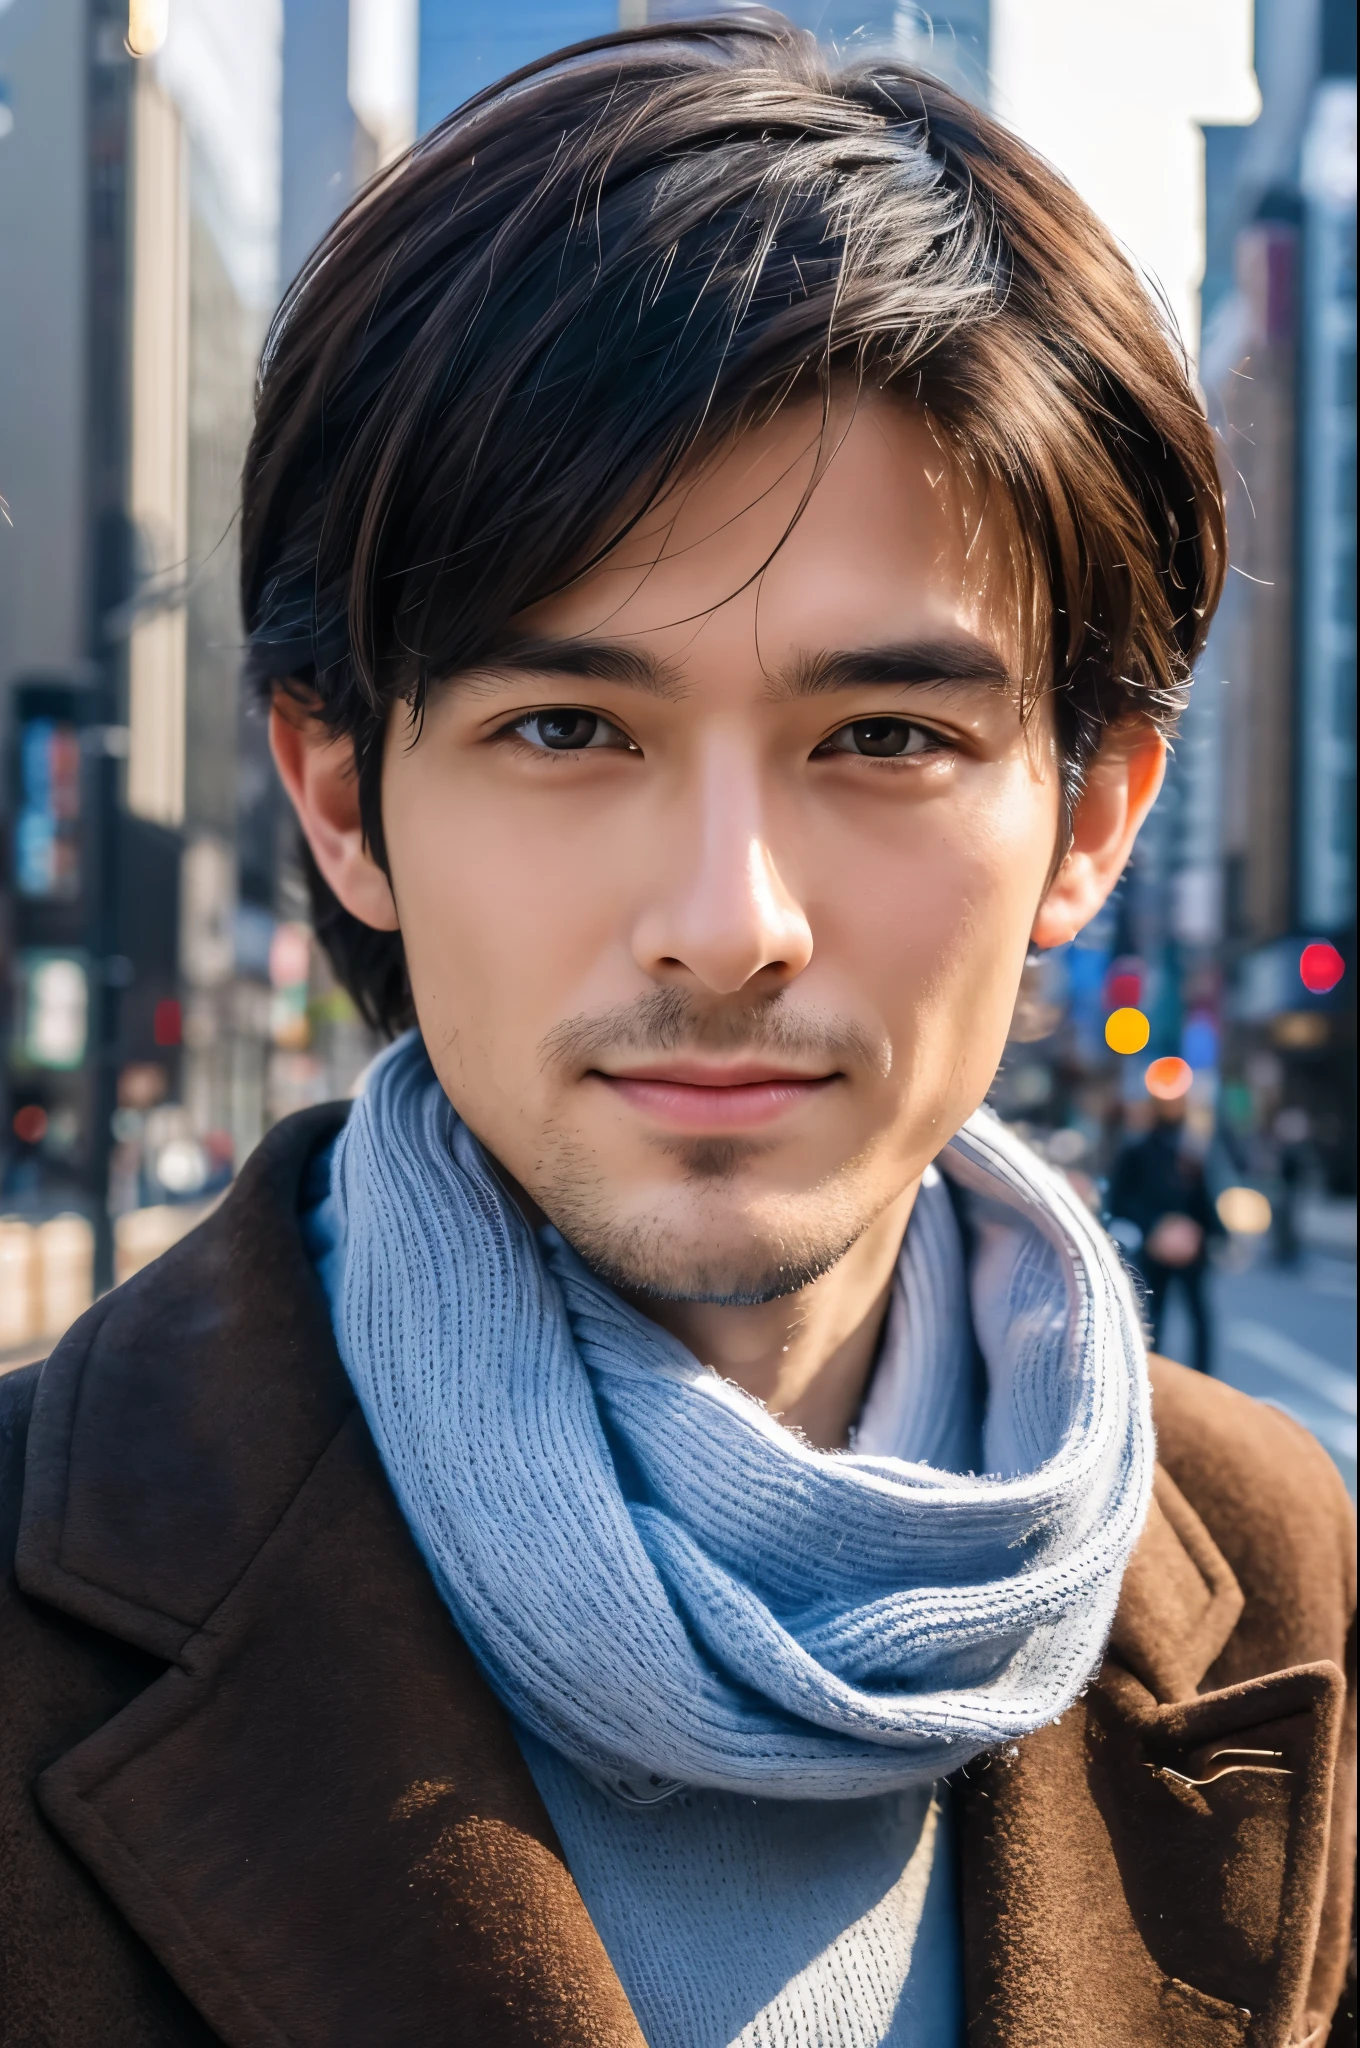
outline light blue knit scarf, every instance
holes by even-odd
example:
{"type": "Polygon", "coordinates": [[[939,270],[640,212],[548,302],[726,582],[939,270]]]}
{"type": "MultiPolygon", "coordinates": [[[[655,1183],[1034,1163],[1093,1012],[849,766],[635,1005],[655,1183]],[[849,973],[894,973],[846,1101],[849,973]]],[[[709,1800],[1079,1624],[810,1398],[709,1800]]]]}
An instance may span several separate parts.
{"type": "MultiPolygon", "coordinates": [[[[888,1457],[814,1451],[597,1280],[554,1232],[532,1233],[444,1096],[414,1032],[381,1056],[334,1149],[332,1191],[342,1264],[334,1289],[338,1343],[394,1490],[449,1610],[510,1713],[596,1779],[629,1789],[694,1784],[765,1796],[842,1799],[931,1780],[1057,1717],[1096,1667],[1149,1495],[1153,1456],[1143,1345],[1132,1299],[1113,1251],[1068,1187],[988,1114],[974,1116],[938,1162],[967,1206],[974,1329],[988,1375],[981,1478],[888,1457]]],[[[923,1415],[972,1351],[964,1296],[948,1337],[911,1361],[923,1415]]],[[[903,1301],[932,1281],[912,1265],[930,1234],[911,1227],[899,1274],[903,1301]]]]}

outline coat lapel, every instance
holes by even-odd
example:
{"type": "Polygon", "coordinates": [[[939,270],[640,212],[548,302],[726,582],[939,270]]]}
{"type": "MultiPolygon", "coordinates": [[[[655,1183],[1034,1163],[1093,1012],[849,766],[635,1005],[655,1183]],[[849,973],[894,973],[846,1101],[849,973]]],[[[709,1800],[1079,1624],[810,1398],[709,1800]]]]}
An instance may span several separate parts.
{"type": "Polygon", "coordinates": [[[278,1258],[302,1258],[294,1216],[299,1174],[324,1125],[300,1151],[296,1128],[264,1147],[237,1194],[157,1278],[157,1319],[181,1289],[183,1345],[148,1326],[135,1290],[53,1355],[36,1413],[20,1573],[26,1591],[149,1649],[169,1667],[122,1712],[44,1772],[36,1788],[43,1811],[224,2041],[237,2048],[432,2041],[525,2048],[642,2048],[638,2026],[572,1880],[507,1722],[451,1624],[395,1505],[338,1361],[309,1269],[278,1272],[278,1258]],[[278,1378],[293,1382],[293,1413],[268,1408],[278,1378]],[[298,1373],[298,1345],[320,1361],[315,1375],[298,1373]]]}
{"type": "Polygon", "coordinates": [[[1236,1579],[1193,1509],[1160,1467],[1148,1528],[1131,1562],[1108,1656],[1096,1682],[1061,1720],[969,1773],[961,1786],[963,1895],[971,2042],[995,2048],[1049,2048],[1057,2042],[1164,2048],[1279,2048],[1305,2038],[1308,1979],[1325,1879],[1329,1801],[1344,1699],[1343,1675],[1330,1663],[1309,1665],[1205,1693],[1195,1691],[1230,1635],[1243,1605],[1236,1579]]]}

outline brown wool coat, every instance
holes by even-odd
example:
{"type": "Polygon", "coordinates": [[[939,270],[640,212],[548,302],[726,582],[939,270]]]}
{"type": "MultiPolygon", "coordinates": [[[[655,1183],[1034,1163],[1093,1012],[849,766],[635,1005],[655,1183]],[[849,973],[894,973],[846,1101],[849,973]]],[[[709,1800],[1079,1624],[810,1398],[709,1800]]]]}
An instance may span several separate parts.
{"type": "MultiPolygon", "coordinates": [[[[392,1499],[339,1361],[295,1219],[300,1174],[341,1111],[295,1117],[264,1142],[219,1212],[157,1265],[97,1305],[38,1370],[0,1378],[0,2042],[7,2048],[145,2048],[226,2042],[234,2048],[639,2048],[642,2039],[506,1723],[442,1606],[392,1499]]],[[[1009,1755],[973,1766],[961,1783],[963,1915],[971,2042],[997,2048],[1322,2048],[1342,1986],[1350,1909],[1352,1727],[1342,1673],[1352,1601],[1350,1509],[1330,1463],[1292,1423],[1221,1386],[1154,1363],[1161,1464],[1151,1522],[1130,1568],[1106,1665],[1078,1706],[1009,1755]],[[1240,1749],[1278,1753],[1278,1774],[1216,1773],[1240,1749]]]]}

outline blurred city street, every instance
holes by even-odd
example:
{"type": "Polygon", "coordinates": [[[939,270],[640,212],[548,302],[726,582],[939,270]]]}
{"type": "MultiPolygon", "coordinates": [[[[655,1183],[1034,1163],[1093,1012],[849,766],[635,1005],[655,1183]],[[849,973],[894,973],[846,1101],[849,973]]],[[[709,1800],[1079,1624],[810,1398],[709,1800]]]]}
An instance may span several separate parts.
{"type": "MultiPolygon", "coordinates": [[[[1356,1487],[1357,1429],[1356,1350],[1356,1272],[1354,1264],[1313,1252],[1291,1269],[1266,1264],[1243,1272],[1217,1272],[1210,1286],[1216,1324],[1214,1375],[1247,1393],[1278,1406],[1312,1431],[1334,1458],[1354,1498],[1356,1487]]],[[[1164,1343],[1171,1355],[1179,1356],[1184,1349],[1184,1331],[1178,1320],[1172,1322],[1164,1343]]]]}

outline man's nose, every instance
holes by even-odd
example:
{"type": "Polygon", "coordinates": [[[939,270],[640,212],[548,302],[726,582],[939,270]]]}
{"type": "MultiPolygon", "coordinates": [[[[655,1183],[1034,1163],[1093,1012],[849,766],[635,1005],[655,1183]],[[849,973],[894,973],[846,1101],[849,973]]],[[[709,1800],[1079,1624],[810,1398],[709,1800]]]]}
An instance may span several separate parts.
{"type": "Polygon", "coordinates": [[[633,931],[633,954],[647,975],[667,981],[685,973],[715,995],[737,994],[759,975],[779,984],[794,979],[810,962],[814,941],[805,908],[783,873],[771,839],[758,770],[736,758],[719,756],[681,793],[669,818],[659,821],[658,858],[649,866],[654,883],[633,931]]]}

